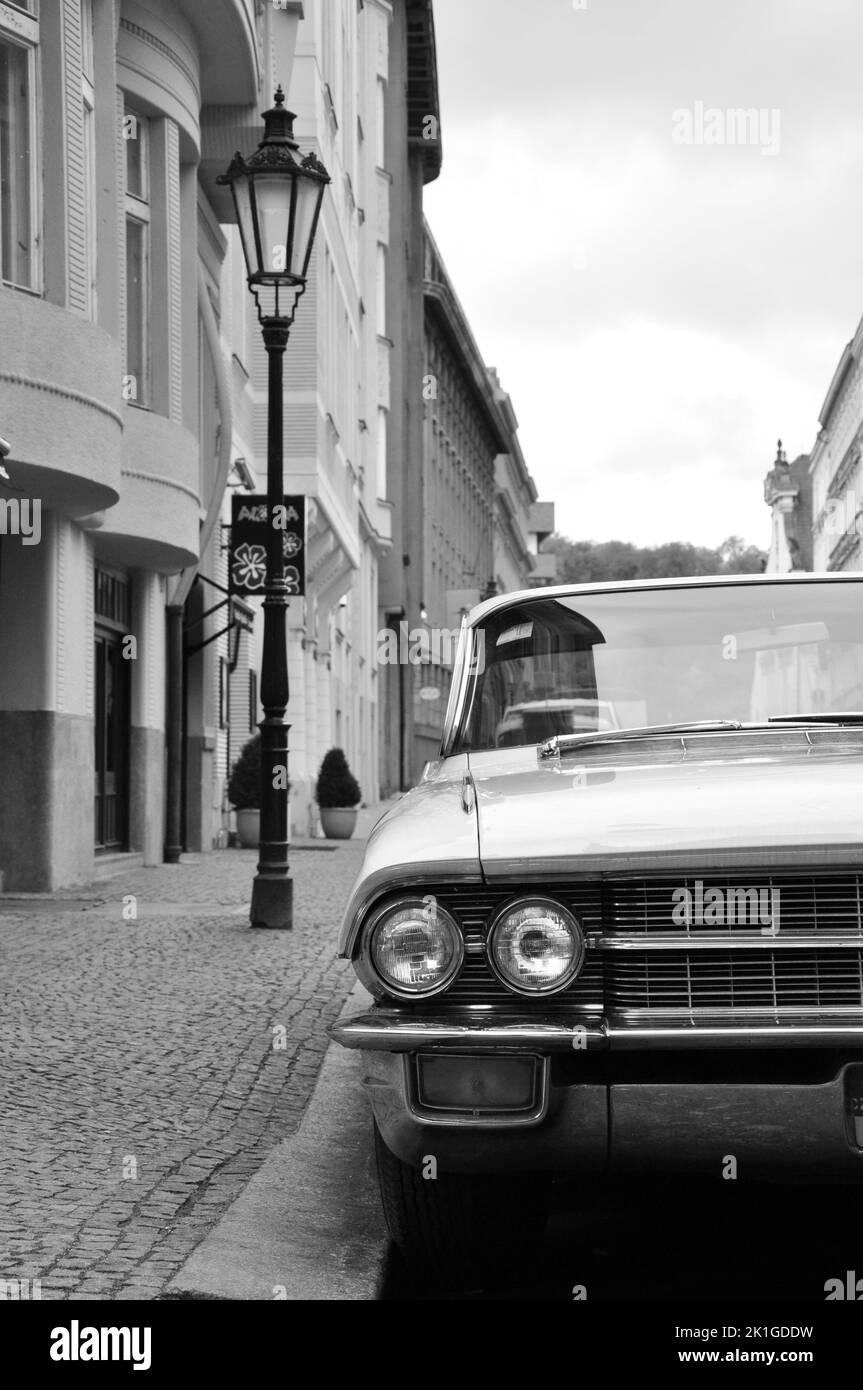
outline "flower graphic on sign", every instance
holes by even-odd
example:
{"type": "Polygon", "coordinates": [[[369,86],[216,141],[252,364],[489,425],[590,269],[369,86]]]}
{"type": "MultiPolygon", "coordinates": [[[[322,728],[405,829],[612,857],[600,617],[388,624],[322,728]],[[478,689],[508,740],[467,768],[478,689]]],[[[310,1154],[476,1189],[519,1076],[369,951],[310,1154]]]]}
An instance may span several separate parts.
{"type": "Polygon", "coordinates": [[[234,553],[232,564],[233,579],[235,584],[250,589],[259,589],[264,587],[266,576],[266,551],[263,545],[244,543],[238,547],[234,553]]]}
{"type": "Polygon", "coordinates": [[[285,573],[286,587],[288,595],[299,595],[300,591],[300,577],[298,569],[294,566],[286,566],[285,573]]]}
{"type": "Polygon", "coordinates": [[[296,532],[285,532],[283,540],[283,553],[286,558],[291,558],[298,554],[303,545],[302,539],[296,532]]]}

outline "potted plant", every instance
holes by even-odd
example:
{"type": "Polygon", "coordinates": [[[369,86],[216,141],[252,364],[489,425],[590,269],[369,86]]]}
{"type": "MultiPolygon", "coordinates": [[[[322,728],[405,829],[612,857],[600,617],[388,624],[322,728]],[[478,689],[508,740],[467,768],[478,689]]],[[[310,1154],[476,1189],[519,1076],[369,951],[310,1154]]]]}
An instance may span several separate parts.
{"type": "Polygon", "coordinates": [[[261,737],[259,732],[246,742],[232,769],[228,786],[228,796],[237,813],[237,834],[242,846],[248,848],[258,847],[260,835],[261,744],[261,737]]]}
{"type": "Polygon", "coordinates": [[[358,804],[361,799],[361,788],[351,772],[342,749],[334,748],[327,752],[322,762],[316,785],[316,800],[320,810],[322,827],[327,838],[344,839],[350,838],[355,828],[358,804]]]}

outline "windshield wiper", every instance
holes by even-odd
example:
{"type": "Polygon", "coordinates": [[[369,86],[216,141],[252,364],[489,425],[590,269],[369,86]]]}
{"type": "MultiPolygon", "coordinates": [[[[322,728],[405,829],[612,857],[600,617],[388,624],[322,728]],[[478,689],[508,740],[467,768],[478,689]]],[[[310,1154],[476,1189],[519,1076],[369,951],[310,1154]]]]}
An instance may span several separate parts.
{"type": "Polygon", "coordinates": [[[850,724],[863,723],[863,711],[841,711],[839,712],[821,712],[790,715],[772,716],[768,718],[768,723],[801,723],[850,724]]]}
{"type": "Polygon", "coordinates": [[[732,731],[744,729],[745,725],[740,720],[708,720],[654,725],[603,731],[554,735],[541,743],[538,748],[539,759],[548,759],[558,756],[562,750],[569,750],[584,746],[622,742],[671,734],[732,731]]]}
{"type": "Polygon", "coordinates": [[[601,731],[554,735],[538,745],[538,757],[543,761],[559,756],[561,752],[584,747],[629,741],[666,735],[747,730],[768,727],[772,724],[784,724],[790,726],[820,725],[838,727],[844,725],[863,724],[863,712],[848,711],[833,713],[822,713],[773,716],[761,721],[720,720],[684,722],[601,731]]]}

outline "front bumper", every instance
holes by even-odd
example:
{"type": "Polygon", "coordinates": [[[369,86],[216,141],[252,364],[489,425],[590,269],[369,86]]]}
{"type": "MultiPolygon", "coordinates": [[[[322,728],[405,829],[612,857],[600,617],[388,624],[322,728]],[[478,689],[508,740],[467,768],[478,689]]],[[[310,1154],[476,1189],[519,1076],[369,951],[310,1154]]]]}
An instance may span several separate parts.
{"type": "Polygon", "coordinates": [[[605,1019],[566,1020],[537,1022],[535,1015],[503,1013],[485,1014],[422,1014],[381,1007],[339,1021],[330,1031],[333,1038],[347,1048],[393,1052],[409,1052],[428,1047],[474,1051],[494,1051],[503,1046],[543,1053],[621,1049],[796,1047],[863,1047],[863,1024],[849,1019],[786,1015],[781,1022],[768,1015],[754,1015],[746,1020],[704,1016],[696,1023],[671,1019],[664,1023],[631,1017],[612,1023],[605,1019]]]}
{"type": "Polygon", "coordinates": [[[718,1019],[710,1030],[669,1026],[666,1030],[534,1022],[523,1017],[454,1020],[444,1016],[420,1017],[380,1009],[338,1022],[331,1031],[339,1043],[363,1050],[364,1079],[382,1137],[395,1156],[417,1168],[432,1154],[444,1172],[551,1171],[727,1175],[733,1158],[737,1177],[863,1181],[863,1027],[855,1024],[750,1020],[744,1028],[718,1019]],[[533,1055],[543,1080],[540,1101],[532,1112],[509,1118],[424,1113],[415,1093],[416,1057],[456,1054],[478,1070],[491,1054],[533,1055]],[[623,1050],[618,1066],[612,1053],[623,1050]]]}

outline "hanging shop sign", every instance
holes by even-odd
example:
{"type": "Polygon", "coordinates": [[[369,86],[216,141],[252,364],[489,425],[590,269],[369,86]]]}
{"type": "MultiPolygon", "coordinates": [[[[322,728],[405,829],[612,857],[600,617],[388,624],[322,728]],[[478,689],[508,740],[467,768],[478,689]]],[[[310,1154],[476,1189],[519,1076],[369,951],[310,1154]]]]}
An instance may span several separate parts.
{"type": "MultiPolygon", "coordinates": [[[[265,594],[267,575],[267,542],[269,525],[266,494],[233,494],[232,499],[232,515],[229,557],[229,591],[232,595],[261,596],[265,594]]],[[[282,535],[288,595],[302,597],[305,593],[306,567],[306,500],[304,495],[285,495],[282,506],[275,508],[273,522],[282,535]]]]}

